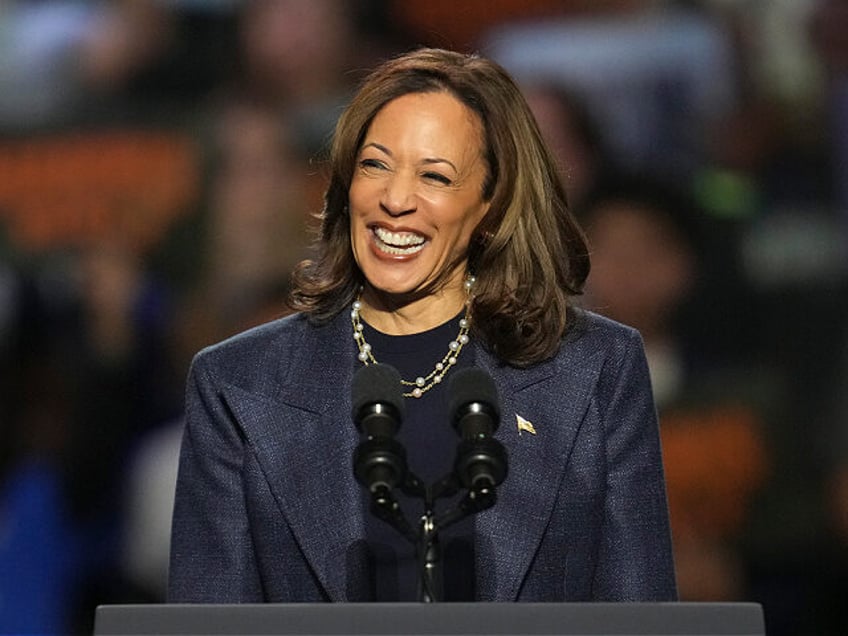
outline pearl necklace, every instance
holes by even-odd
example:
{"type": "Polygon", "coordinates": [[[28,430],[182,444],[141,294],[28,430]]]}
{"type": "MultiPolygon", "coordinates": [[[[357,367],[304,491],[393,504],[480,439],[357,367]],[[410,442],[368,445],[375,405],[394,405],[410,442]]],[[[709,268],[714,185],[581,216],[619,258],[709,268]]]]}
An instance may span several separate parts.
{"type": "MultiPolygon", "coordinates": [[[[470,308],[471,302],[470,291],[476,279],[471,275],[464,283],[465,289],[468,296],[465,303],[465,314],[459,322],[459,332],[455,340],[449,343],[447,352],[428,375],[418,377],[413,381],[401,380],[402,385],[406,387],[412,387],[410,391],[402,393],[404,397],[420,398],[425,393],[441,382],[451,367],[457,363],[457,359],[464,345],[469,342],[470,316],[470,308]]],[[[353,336],[359,351],[357,358],[365,365],[378,363],[373,354],[371,345],[364,338],[364,327],[360,318],[360,312],[362,305],[359,296],[353,303],[351,313],[351,320],[353,328],[353,336]]]]}

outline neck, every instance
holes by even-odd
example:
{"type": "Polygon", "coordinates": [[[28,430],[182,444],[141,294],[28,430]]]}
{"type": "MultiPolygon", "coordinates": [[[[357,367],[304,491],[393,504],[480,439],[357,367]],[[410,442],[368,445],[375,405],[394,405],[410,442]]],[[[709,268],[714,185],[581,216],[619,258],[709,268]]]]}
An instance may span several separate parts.
{"type": "Polygon", "coordinates": [[[464,286],[448,288],[417,298],[408,298],[385,294],[366,284],[360,298],[362,305],[361,314],[363,319],[376,329],[390,335],[408,335],[422,332],[443,324],[458,314],[465,306],[467,294],[464,286]]]}

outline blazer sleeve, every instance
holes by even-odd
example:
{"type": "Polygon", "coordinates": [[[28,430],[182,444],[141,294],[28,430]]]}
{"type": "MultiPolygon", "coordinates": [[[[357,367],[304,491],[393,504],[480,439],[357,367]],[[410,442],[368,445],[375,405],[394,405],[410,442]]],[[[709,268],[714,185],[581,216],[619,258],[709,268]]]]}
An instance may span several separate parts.
{"type": "Polygon", "coordinates": [[[181,449],[173,518],[168,593],[168,601],[176,603],[262,602],[263,596],[249,525],[242,472],[245,449],[244,440],[232,415],[216,387],[213,374],[207,369],[209,357],[201,353],[194,360],[188,378],[186,396],[186,419],[181,449]]]}
{"type": "Polygon", "coordinates": [[[602,374],[597,407],[601,413],[605,438],[605,456],[607,464],[604,515],[599,546],[598,564],[593,581],[593,597],[599,600],[632,601],[671,601],[677,598],[670,529],[657,417],[644,350],[638,333],[630,332],[618,363],[612,360],[607,373],[602,374]]]}

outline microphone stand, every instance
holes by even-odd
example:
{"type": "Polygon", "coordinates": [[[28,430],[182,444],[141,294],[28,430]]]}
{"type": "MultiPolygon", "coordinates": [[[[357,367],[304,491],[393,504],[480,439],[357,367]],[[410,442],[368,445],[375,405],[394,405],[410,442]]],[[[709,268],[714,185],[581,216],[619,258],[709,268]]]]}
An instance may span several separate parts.
{"type": "Polygon", "coordinates": [[[432,513],[428,511],[422,517],[418,543],[416,549],[419,561],[420,575],[419,600],[426,603],[441,601],[444,595],[441,562],[441,550],[438,535],[438,529],[435,524],[432,513]]]}
{"type": "Polygon", "coordinates": [[[389,524],[414,545],[419,565],[419,600],[423,602],[437,602],[443,600],[442,555],[438,532],[469,516],[493,506],[496,501],[496,491],[494,485],[487,483],[473,485],[455,506],[439,515],[435,513],[435,503],[437,499],[454,496],[461,489],[461,483],[455,473],[451,473],[430,487],[425,487],[415,475],[408,473],[400,486],[401,491],[408,496],[420,498],[424,501],[424,511],[417,532],[406,517],[392,489],[382,484],[371,490],[371,511],[376,517],[389,524]]]}

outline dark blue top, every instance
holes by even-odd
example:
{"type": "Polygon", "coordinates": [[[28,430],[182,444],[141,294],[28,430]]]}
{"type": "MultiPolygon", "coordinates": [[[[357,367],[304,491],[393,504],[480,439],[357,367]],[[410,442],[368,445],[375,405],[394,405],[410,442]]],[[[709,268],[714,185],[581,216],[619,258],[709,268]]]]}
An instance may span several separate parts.
{"type": "MultiPolygon", "coordinates": [[[[420,398],[405,398],[406,416],[396,437],[406,449],[409,470],[427,485],[433,484],[451,472],[459,437],[450,424],[447,403],[447,385],[453,372],[473,364],[473,348],[466,346],[459,355],[457,362],[446,375],[443,382],[435,385],[420,398]]],[[[376,601],[419,601],[419,575],[414,546],[387,523],[377,519],[369,513],[365,518],[376,601]]],[[[412,381],[419,376],[427,376],[448,351],[448,345],[459,333],[460,314],[443,325],[422,333],[404,336],[392,336],[381,333],[364,323],[364,335],[378,361],[396,367],[403,379],[412,381]]],[[[474,601],[473,519],[469,518],[439,531],[444,585],[444,601],[474,601]]],[[[397,496],[408,520],[417,528],[424,509],[422,500],[408,497],[397,491],[397,496]]],[[[456,503],[458,497],[436,500],[436,516],[456,503]]]]}

